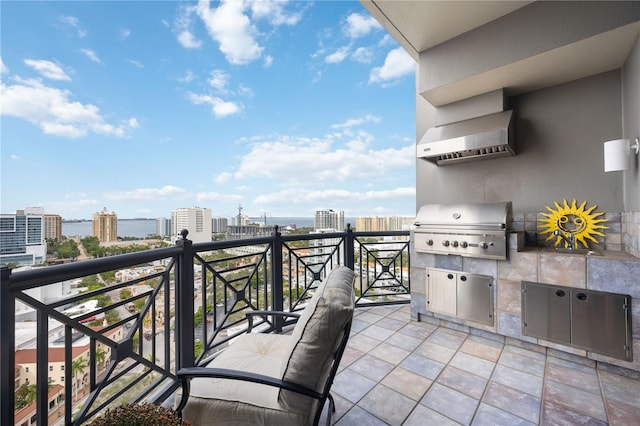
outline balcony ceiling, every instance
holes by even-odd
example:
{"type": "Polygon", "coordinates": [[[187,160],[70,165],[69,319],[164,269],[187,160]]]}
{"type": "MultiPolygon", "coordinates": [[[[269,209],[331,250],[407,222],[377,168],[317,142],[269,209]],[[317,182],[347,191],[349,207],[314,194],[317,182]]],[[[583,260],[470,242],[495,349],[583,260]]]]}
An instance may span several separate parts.
{"type": "MultiPolygon", "coordinates": [[[[636,22],[530,58],[491,70],[421,94],[435,107],[494,90],[504,88],[509,96],[547,87],[615,69],[621,68],[640,33],[640,22],[636,22]]],[[[529,1],[408,1],[389,0],[360,0],[363,5],[404,48],[417,62],[420,53],[533,3],[529,1]]]]}

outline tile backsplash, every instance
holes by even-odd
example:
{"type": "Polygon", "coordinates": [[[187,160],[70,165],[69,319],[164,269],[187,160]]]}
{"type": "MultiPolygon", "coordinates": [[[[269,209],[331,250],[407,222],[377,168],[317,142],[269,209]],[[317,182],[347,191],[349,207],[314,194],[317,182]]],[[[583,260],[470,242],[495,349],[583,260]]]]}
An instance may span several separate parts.
{"type": "Polygon", "coordinates": [[[624,212],[622,215],[622,243],[625,251],[636,257],[640,257],[640,210],[635,212],[624,212]]]}
{"type": "MultiPolygon", "coordinates": [[[[606,236],[595,236],[597,242],[589,241],[589,248],[597,250],[624,251],[636,257],[640,257],[640,212],[605,212],[604,217],[607,221],[601,224],[608,227],[601,231],[606,236]]],[[[555,238],[547,239],[550,234],[543,234],[542,220],[547,218],[539,212],[514,212],[512,228],[516,231],[524,231],[525,237],[525,245],[530,246],[548,247],[554,245],[555,238]]]]}

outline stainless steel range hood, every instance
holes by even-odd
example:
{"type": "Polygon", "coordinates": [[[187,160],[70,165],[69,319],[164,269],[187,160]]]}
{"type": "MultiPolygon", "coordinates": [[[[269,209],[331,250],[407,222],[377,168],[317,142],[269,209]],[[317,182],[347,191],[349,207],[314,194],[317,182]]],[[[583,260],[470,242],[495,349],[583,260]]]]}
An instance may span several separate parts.
{"type": "Polygon", "coordinates": [[[431,128],[426,132],[417,145],[417,157],[442,165],[461,162],[515,155],[513,136],[513,111],[508,110],[463,121],[431,128]]]}

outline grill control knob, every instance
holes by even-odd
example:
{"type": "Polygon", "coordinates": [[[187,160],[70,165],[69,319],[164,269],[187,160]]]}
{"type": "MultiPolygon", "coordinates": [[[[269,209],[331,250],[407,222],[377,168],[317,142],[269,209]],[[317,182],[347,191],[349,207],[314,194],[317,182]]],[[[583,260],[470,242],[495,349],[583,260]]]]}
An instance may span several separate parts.
{"type": "Polygon", "coordinates": [[[434,243],[432,239],[429,239],[426,243],[427,245],[432,246],[434,243]]]}
{"type": "Polygon", "coordinates": [[[450,243],[448,240],[444,240],[442,244],[443,244],[443,246],[447,247],[451,244],[450,243]]]}
{"type": "Polygon", "coordinates": [[[466,241],[462,241],[461,243],[460,241],[460,247],[462,248],[466,248],[468,247],[468,243],[466,241]]]}
{"type": "Polygon", "coordinates": [[[451,243],[453,247],[458,247],[458,241],[454,241],[451,243]]]}
{"type": "Polygon", "coordinates": [[[486,249],[488,248],[488,244],[485,242],[481,242],[480,244],[479,242],[479,247],[482,249],[486,249]]]}

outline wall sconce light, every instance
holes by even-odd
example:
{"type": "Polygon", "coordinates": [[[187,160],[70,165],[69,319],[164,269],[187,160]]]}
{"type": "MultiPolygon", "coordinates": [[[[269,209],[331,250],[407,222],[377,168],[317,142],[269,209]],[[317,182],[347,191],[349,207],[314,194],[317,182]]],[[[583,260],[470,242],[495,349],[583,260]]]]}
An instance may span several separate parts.
{"type": "Polygon", "coordinates": [[[635,138],[633,145],[629,139],[618,139],[604,142],[604,172],[628,170],[630,166],[631,154],[633,152],[638,155],[640,148],[639,138],[635,138]]]}

